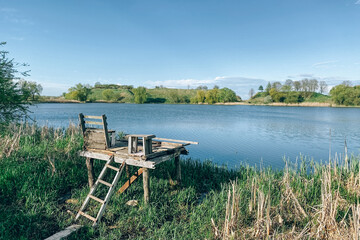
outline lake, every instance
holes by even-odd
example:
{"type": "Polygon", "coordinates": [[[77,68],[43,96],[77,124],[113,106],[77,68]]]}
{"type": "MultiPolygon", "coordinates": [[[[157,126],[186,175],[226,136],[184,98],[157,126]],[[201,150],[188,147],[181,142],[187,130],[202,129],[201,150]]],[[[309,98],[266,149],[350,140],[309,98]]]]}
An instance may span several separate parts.
{"type": "Polygon", "coordinates": [[[332,156],[335,152],[344,154],[344,143],[346,138],[349,153],[359,155],[360,145],[360,108],[287,107],[257,106],[190,105],[142,104],[108,104],[104,103],[76,104],[45,103],[31,106],[32,116],[39,124],[57,127],[68,126],[69,122],[78,123],[78,114],[93,115],[107,114],[109,129],[134,134],[155,134],[157,137],[196,141],[200,144],[188,146],[190,157],[202,160],[209,159],[218,164],[225,164],[232,168],[243,164],[269,166],[280,168],[284,166],[284,156],[294,162],[301,154],[319,161],[328,161],[330,145],[332,156]]]}

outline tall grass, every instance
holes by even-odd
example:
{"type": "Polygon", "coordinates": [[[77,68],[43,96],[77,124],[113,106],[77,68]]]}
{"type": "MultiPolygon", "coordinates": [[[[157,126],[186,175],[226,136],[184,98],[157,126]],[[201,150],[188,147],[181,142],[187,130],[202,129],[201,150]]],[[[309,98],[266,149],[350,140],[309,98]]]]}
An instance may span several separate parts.
{"type": "MultiPolygon", "coordinates": [[[[358,203],[360,191],[360,178],[359,157],[338,157],[326,164],[317,164],[301,157],[299,166],[287,162],[283,170],[273,170],[269,168],[257,169],[247,166],[232,170],[211,163],[207,161],[201,162],[182,158],[182,185],[174,185],[175,165],[171,162],[162,163],[156,170],[151,170],[151,201],[149,205],[144,205],[143,198],[142,181],[137,181],[124,193],[120,195],[115,194],[108,206],[99,227],[92,229],[90,222],[83,218],[80,223],[86,225],[67,239],[225,239],[355,239],[359,238],[360,216],[360,207],[358,203]],[[133,199],[138,200],[138,206],[129,206],[125,203],[133,199]]],[[[26,124],[14,124],[0,134],[0,239],[43,239],[74,223],[74,216],[88,192],[86,169],[84,159],[76,154],[82,147],[82,139],[77,127],[71,126],[65,129],[57,129],[26,124]]],[[[105,162],[95,160],[95,173],[99,173],[105,162]]],[[[129,167],[130,174],[137,168],[129,167]]],[[[120,182],[124,182],[126,178],[125,173],[120,182]]]]}

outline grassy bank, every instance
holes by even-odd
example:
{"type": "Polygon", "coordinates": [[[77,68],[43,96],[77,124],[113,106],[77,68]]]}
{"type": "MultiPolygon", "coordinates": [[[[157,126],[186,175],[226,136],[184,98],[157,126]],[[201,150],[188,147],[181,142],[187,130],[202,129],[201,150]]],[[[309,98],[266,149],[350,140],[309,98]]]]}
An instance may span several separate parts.
{"type": "MultiPolygon", "coordinates": [[[[319,165],[302,158],[298,166],[289,164],[283,170],[259,169],[244,167],[234,170],[216,166],[208,162],[200,162],[189,159],[182,159],[182,186],[174,186],[171,176],[175,176],[175,167],[172,162],[161,164],[158,169],[151,171],[151,203],[145,206],[142,199],[142,181],[136,181],[124,194],[114,195],[98,228],[91,228],[86,220],[81,219],[80,223],[87,225],[67,239],[233,239],[245,238],[252,239],[271,237],[278,239],[311,238],[352,239],[357,237],[359,233],[360,206],[358,202],[360,194],[360,171],[358,158],[353,157],[342,161],[335,159],[329,164],[319,165]],[[125,204],[132,199],[138,200],[139,204],[134,207],[125,204]]],[[[88,192],[86,170],[84,160],[76,154],[83,144],[77,128],[57,129],[24,125],[13,125],[1,134],[0,185],[0,239],[43,239],[74,223],[74,216],[88,192]]],[[[95,161],[96,174],[101,170],[103,162],[95,161]]],[[[135,168],[130,168],[130,172],[134,172],[135,168]]],[[[125,181],[126,175],[121,181],[125,181]]]]}

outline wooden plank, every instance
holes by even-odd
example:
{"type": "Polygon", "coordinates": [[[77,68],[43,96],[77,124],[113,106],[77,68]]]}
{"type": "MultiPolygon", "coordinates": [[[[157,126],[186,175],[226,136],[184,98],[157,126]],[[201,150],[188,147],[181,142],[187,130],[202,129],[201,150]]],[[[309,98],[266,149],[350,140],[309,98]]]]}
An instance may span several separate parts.
{"type": "MultiPolygon", "coordinates": [[[[156,163],[153,161],[152,160],[148,161],[139,160],[128,156],[129,157],[118,156],[120,155],[116,154],[115,153],[114,160],[117,163],[121,163],[125,161],[129,165],[140,167],[143,167],[151,169],[155,169],[155,167],[156,163]]],[[[110,155],[107,153],[102,153],[100,152],[101,150],[98,150],[98,152],[92,151],[81,151],[80,150],[79,155],[85,157],[90,157],[96,159],[107,161],[110,159],[110,155]]],[[[103,152],[108,152],[103,150],[102,150],[103,152]]],[[[111,153],[113,152],[107,151],[111,153]]]]}
{"type": "Polygon", "coordinates": [[[106,149],[105,143],[89,142],[85,142],[87,143],[84,143],[85,148],[88,149],[106,149]]]}
{"type": "Polygon", "coordinates": [[[104,204],[105,201],[97,197],[90,194],[89,193],[89,197],[94,200],[101,203],[102,204],[104,204]]]}
{"type": "Polygon", "coordinates": [[[72,233],[78,230],[83,226],[81,225],[72,225],[63,230],[45,239],[46,240],[59,240],[69,236],[72,233]]]}
{"type": "Polygon", "coordinates": [[[155,138],[152,140],[161,141],[167,141],[176,142],[183,143],[196,144],[200,144],[197,142],[182,140],[169,139],[163,138],[155,138]]]}
{"type": "Polygon", "coordinates": [[[118,171],[121,169],[115,167],[108,164],[106,164],[107,167],[113,170],[118,171]]]}
{"type": "Polygon", "coordinates": [[[150,190],[149,185],[150,185],[149,181],[150,183],[149,173],[149,169],[145,168],[143,170],[143,181],[144,197],[144,203],[147,204],[149,203],[150,197],[150,190]]]}
{"type": "Polygon", "coordinates": [[[106,148],[110,148],[110,143],[108,134],[107,121],[106,121],[107,119],[105,115],[102,115],[102,120],[104,132],[106,144],[106,148]]]}
{"type": "Polygon", "coordinates": [[[84,118],[96,119],[100,119],[101,121],[102,117],[100,116],[95,116],[85,115],[84,118]]]}
{"type": "Polygon", "coordinates": [[[117,193],[120,194],[124,192],[143,172],[144,168],[140,168],[139,170],[138,168],[138,172],[137,170],[134,175],[130,177],[130,179],[119,189],[117,193]]]}
{"type": "Polygon", "coordinates": [[[102,122],[90,121],[85,121],[85,124],[100,125],[103,125],[102,122]]]}
{"type": "Polygon", "coordinates": [[[149,138],[147,139],[151,138],[155,138],[156,136],[152,134],[131,134],[124,136],[128,138],[129,137],[134,137],[149,138]]]}
{"type": "Polygon", "coordinates": [[[79,214],[93,221],[94,222],[97,220],[93,217],[85,213],[86,212],[79,211],[79,214]]]}
{"type": "Polygon", "coordinates": [[[101,183],[109,187],[112,187],[112,184],[100,179],[98,179],[99,183],[101,183]]]}

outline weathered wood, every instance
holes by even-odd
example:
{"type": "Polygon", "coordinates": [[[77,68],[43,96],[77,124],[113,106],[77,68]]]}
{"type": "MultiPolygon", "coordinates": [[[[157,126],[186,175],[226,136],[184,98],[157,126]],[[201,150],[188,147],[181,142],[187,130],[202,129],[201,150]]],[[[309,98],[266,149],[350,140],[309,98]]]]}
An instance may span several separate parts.
{"type": "Polygon", "coordinates": [[[84,118],[96,119],[100,119],[101,121],[102,117],[100,116],[95,116],[85,115],[84,118]]]}
{"type": "Polygon", "coordinates": [[[85,124],[100,125],[104,125],[103,124],[102,122],[92,121],[85,121],[85,124]]]}
{"type": "Polygon", "coordinates": [[[144,168],[141,168],[137,170],[134,175],[130,177],[128,181],[119,189],[117,193],[120,194],[124,192],[143,172],[144,168]]]}
{"type": "Polygon", "coordinates": [[[106,147],[105,143],[91,142],[84,142],[84,145],[86,149],[106,149],[106,147]]]}
{"type": "Polygon", "coordinates": [[[96,218],[95,218],[84,212],[80,211],[79,210],[79,214],[93,221],[94,222],[96,222],[96,218]]]}
{"type": "Polygon", "coordinates": [[[95,196],[91,195],[89,195],[90,198],[102,204],[104,204],[105,201],[95,196]]]}
{"type": "Polygon", "coordinates": [[[180,156],[175,156],[175,160],[176,174],[176,180],[179,185],[181,182],[181,167],[180,160],[180,156]]]}
{"type": "Polygon", "coordinates": [[[163,138],[155,138],[152,140],[161,141],[167,141],[176,142],[183,143],[196,144],[200,144],[197,142],[182,140],[169,139],[163,138]]]}
{"type": "Polygon", "coordinates": [[[84,116],[81,112],[79,115],[79,117],[80,127],[82,132],[84,133],[86,128],[85,129],[84,116]]]}
{"type": "Polygon", "coordinates": [[[104,132],[106,145],[106,148],[110,148],[109,136],[108,135],[107,121],[106,121],[107,119],[105,115],[102,115],[102,120],[104,132]]]}
{"type": "Polygon", "coordinates": [[[82,225],[72,225],[63,230],[45,239],[46,240],[59,240],[65,238],[82,227],[82,225]]]}
{"type": "Polygon", "coordinates": [[[124,136],[127,137],[133,137],[148,138],[155,138],[156,136],[152,134],[131,134],[124,136]]]}
{"type": "Polygon", "coordinates": [[[149,203],[150,199],[150,187],[149,189],[150,182],[149,173],[149,169],[145,168],[144,167],[143,174],[143,181],[144,197],[144,203],[147,204],[149,203]]]}
{"type": "Polygon", "coordinates": [[[88,179],[89,187],[91,188],[94,184],[94,176],[93,159],[88,157],[86,159],[87,172],[88,174],[88,179]]]}
{"type": "Polygon", "coordinates": [[[131,135],[128,139],[128,154],[137,153],[138,149],[138,137],[132,136],[131,135]]]}

